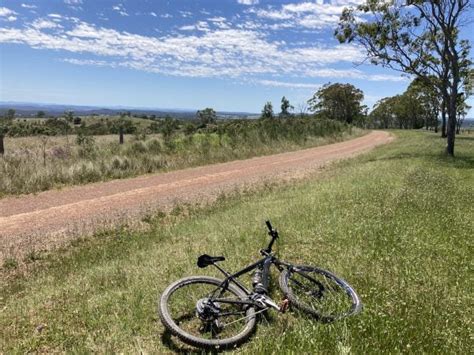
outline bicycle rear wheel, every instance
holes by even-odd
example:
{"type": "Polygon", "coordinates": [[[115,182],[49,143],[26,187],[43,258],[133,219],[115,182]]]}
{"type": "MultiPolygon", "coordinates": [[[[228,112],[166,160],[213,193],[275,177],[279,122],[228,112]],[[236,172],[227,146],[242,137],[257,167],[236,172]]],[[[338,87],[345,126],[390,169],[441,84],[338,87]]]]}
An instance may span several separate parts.
{"type": "Polygon", "coordinates": [[[217,349],[233,347],[243,342],[250,336],[256,325],[255,309],[247,304],[240,302],[247,299],[247,295],[241,290],[230,283],[225,290],[221,285],[223,281],[212,277],[194,276],[181,279],[173,283],[163,292],[159,304],[159,315],[164,325],[171,333],[190,345],[206,349],[217,349]]]}
{"type": "Polygon", "coordinates": [[[328,271],[316,267],[308,266],[293,266],[292,268],[285,270],[281,273],[279,281],[281,289],[290,302],[290,306],[293,306],[323,322],[332,322],[357,313],[361,310],[362,306],[359,298],[355,291],[347,282],[328,271]]]}

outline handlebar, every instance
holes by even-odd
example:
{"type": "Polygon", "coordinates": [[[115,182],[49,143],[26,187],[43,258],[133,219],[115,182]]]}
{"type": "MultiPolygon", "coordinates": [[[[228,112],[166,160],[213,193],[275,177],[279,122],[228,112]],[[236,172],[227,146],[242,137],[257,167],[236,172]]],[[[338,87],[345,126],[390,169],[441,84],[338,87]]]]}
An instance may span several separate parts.
{"type": "Polygon", "coordinates": [[[272,238],[268,246],[264,251],[268,253],[271,253],[272,249],[272,247],[276,239],[278,239],[279,235],[278,236],[278,231],[272,227],[271,222],[268,220],[266,220],[265,223],[269,231],[268,233],[272,238]]]}
{"type": "Polygon", "coordinates": [[[268,220],[265,221],[267,227],[269,230],[269,232],[272,232],[273,230],[273,228],[270,221],[268,220]]]}

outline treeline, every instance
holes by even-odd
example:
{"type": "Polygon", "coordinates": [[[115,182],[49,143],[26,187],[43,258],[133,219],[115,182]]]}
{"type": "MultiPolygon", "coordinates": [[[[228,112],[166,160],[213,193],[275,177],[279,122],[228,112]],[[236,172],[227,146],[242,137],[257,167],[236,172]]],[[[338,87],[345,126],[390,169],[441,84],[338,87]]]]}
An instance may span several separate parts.
{"type": "MultiPolygon", "coordinates": [[[[419,79],[415,79],[403,94],[384,98],[378,101],[374,106],[372,112],[368,115],[366,124],[371,127],[378,128],[418,129],[423,128],[433,130],[437,132],[441,129],[441,136],[446,138],[447,130],[447,111],[442,99],[437,90],[419,79]]],[[[464,96],[460,96],[457,106],[456,127],[456,134],[459,134],[463,123],[467,114],[471,107],[467,103],[464,96]]]]}
{"type": "MultiPolygon", "coordinates": [[[[312,117],[316,119],[326,119],[338,121],[366,128],[387,129],[391,128],[404,129],[419,129],[424,128],[433,130],[437,132],[441,130],[442,137],[446,137],[447,131],[447,110],[437,89],[416,78],[402,94],[384,98],[377,102],[369,113],[368,107],[363,104],[364,96],[363,91],[350,84],[334,83],[327,83],[320,88],[307,103],[306,109],[312,113],[312,117]]],[[[459,133],[466,116],[470,108],[466,101],[467,95],[460,95],[457,104],[456,133],[459,133]]],[[[262,111],[262,117],[271,117],[271,103],[267,103],[262,111]]],[[[284,97],[282,103],[282,113],[283,109],[284,97]]]]}

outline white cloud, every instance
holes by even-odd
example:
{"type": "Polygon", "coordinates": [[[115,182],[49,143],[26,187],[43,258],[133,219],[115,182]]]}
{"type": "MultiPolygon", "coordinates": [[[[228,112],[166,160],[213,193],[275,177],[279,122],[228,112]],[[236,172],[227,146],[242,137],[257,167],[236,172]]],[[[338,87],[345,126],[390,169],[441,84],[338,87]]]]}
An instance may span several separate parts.
{"type": "Polygon", "coordinates": [[[30,25],[33,27],[37,29],[50,29],[62,27],[62,26],[55,22],[45,19],[37,19],[30,25]]]}
{"type": "MultiPolygon", "coordinates": [[[[191,27],[201,32],[189,34],[169,35],[162,37],[143,36],[101,27],[72,18],[63,17],[50,13],[49,17],[60,23],[63,28],[47,22],[43,19],[21,28],[0,28],[0,43],[22,43],[38,49],[52,49],[92,56],[84,59],[97,60],[97,56],[104,62],[109,62],[116,66],[156,73],[180,76],[197,77],[251,77],[255,75],[281,75],[325,77],[335,76],[335,72],[329,73],[322,72],[324,66],[342,62],[353,62],[363,59],[363,53],[358,47],[349,45],[301,47],[295,46],[288,48],[283,41],[269,41],[265,34],[254,30],[240,29],[221,29],[216,26],[210,27],[211,22],[200,21],[191,27]]],[[[98,62],[90,61],[86,65],[99,65],[98,62]]]]}
{"type": "Polygon", "coordinates": [[[347,1],[337,0],[326,3],[322,0],[318,0],[314,2],[289,3],[283,5],[277,9],[269,7],[265,9],[252,9],[248,12],[254,13],[261,18],[277,21],[286,20],[285,25],[275,24],[274,29],[292,27],[315,29],[320,29],[333,26],[338,23],[339,17],[342,13],[343,9],[348,5],[355,5],[362,2],[362,0],[347,1]]]}
{"type": "Polygon", "coordinates": [[[123,5],[124,4],[119,4],[114,6],[113,5],[112,10],[113,10],[117,12],[122,16],[129,16],[129,15],[125,9],[123,5]]]}
{"type": "Polygon", "coordinates": [[[179,11],[179,13],[180,13],[182,17],[187,18],[192,17],[193,13],[188,11],[179,11]]]}
{"type": "Polygon", "coordinates": [[[22,3],[21,6],[22,8],[31,9],[35,9],[38,7],[35,5],[26,4],[22,3]]]}
{"type": "Polygon", "coordinates": [[[406,82],[410,80],[406,77],[400,75],[400,76],[380,74],[376,75],[366,75],[366,79],[372,81],[385,81],[402,82],[406,82]]]}
{"type": "Polygon", "coordinates": [[[407,78],[401,76],[380,74],[370,75],[372,74],[367,74],[359,70],[355,69],[344,70],[328,68],[324,68],[320,69],[314,69],[308,70],[305,74],[310,77],[329,78],[346,79],[356,79],[372,81],[385,81],[400,82],[407,81],[407,78]]]}
{"type": "Polygon", "coordinates": [[[150,12],[149,14],[154,17],[155,17],[159,16],[154,12],[150,12]]]}
{"type": "Polygon", "coordinates": [[[74,6],[81,5],[83,4],[83,0],[64,0],[64,3],[68,5],[72,5],[74,6]]]}
{"type": "Polygon", "coordinates": [[[18,14],[14,11],[5,7],[0,7],[0,17],[6,17],[15,15],[18,14]]]}
{"type": "Polygon", "coordinates": [[[196,29],[197,28],[193,25],[184,25],[186,26],[182,26],[178,29],[180,30],[185,31],[191,31],[196,29]]]}
{"type": "Polygon", "coordinates": [[[101,60],[88,60],[72,58],[66,58],[61,61],[76,65],[87,66],[91,66],[110,67],[116,67],[118,66],[114,63],[109,62],[101,60]]]}
{"type": "Polygon", "coordinates": [[[244,5],[248,5],[248,6],[252,5],[256,5],[259,4],[259,0],[237,0],[237,3],[244,5]]]}
{"type": "Polygon", "coordinates": [[[273,80],[256,80],[255,83],[260,84],[265,86],[280,87],[286,88],[307,89],[316,89],[322,86],[321,84],[304,83],[294,82],[285,82],[273,80]]]}

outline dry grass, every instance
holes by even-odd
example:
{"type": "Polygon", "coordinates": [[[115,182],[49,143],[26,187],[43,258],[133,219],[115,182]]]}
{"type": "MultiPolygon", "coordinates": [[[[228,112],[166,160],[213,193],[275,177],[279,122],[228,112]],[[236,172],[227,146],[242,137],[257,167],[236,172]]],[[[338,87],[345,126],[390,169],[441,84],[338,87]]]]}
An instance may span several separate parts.
{"type": "Polygon", "coordinates": [[[303,142],[294,142],[286,140],[274,140],[266,142],[250,137],[236,146],[226,135],[220,136],[216,134],[195,134],[191,136],[179,135],[170,140],[165,140],[159,135],[137,136],[125,136],[125,145],[118,145],[118,136],[98,136],[81,145],[76,142],[76,136],[48,137],[6,138],[6,155],[0,158],[0,196],[14,195],[38,192],[58,187],[129,177],[160,171],[166,171],[188,167],[270,154],[326,144],[362,135],[363,131],[354,128],[351,132],[341,132],[322,137],[311,137],[303,142]]]}

